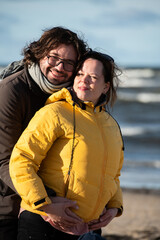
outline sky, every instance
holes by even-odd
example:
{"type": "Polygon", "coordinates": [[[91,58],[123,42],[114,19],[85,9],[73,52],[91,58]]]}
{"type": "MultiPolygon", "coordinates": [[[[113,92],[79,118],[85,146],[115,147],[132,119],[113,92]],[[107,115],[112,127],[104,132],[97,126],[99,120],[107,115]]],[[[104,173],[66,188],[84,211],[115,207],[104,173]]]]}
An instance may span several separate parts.
{"type": "Polygon", "coordinates": [[[22,58],[21,51],[26,45],[35,40],[38,40],[44,30],[52,27],[59,26],[65,27],[75,32],[80,36],[94,49],[99,50],[111,55],[119,65],[124,66],[160,67],[160,0],[44,0],[0,0],[0,64],[7,64],[11,62],[22,58]]]}

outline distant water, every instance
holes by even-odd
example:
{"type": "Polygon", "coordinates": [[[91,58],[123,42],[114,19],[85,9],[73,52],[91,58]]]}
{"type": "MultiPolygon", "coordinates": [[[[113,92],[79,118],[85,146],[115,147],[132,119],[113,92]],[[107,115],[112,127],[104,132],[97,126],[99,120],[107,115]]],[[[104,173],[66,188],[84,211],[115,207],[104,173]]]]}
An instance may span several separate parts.
{"type": "Polygon", "coordinates": [[[122,187],[133,188],[160,189],[160,69],[148,69],[124,69],[124,73],[121,77],[121,83],[118,92],[118,100],[114,108],[113,114],[120,124],[125,144],[125,156],[124,165],[120,179],[122,187]]]}
{"type": "Polygon", "coordinates": [[[120,124],[124,140],[125,148],[125,158],[121,176],[120,179],[122,187],[140,189],[138,188],[153,189],[160,189],[160,69],[151,69],[147,68],[143,69],[137,69],[124,69],[121,78],[121,83],[118,92],[118,100],[114,107],[112,114],[120,124]]]}

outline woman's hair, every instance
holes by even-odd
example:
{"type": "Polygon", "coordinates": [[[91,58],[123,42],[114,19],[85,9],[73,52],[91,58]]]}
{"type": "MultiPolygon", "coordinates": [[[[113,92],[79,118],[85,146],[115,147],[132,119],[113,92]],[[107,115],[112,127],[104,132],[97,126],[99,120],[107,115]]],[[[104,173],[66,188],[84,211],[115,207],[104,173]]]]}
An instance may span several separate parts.
{"type": "Polygon", "coordinates": [[[24,55],[24,63],[28,65],[30,65],[33,63],[39,63],[40,59],[44,58],[49,52],[49,51],[54,49],[58,47],[62,44],[68,45],[72,45],[75,49],[77,53],[77,58],[78,62],[81,56],[81,55],[85,53],[88,48],[87,44],[75,33],[73,32],[68,29],[60,27],[55,27],[44,31],[42,35],[39,40],[32,42],[22,50],[22,54],[24,55]]]}
{"type": "Polygon", "coordinates": [[[117,98],[117,93],[116,93],[119,81],[119,78],[118,78],[121,72],[121,71],[115,63],[113,58],[110,56],[106,54],[100,52],[94,51],[90,49],[90,50],[83,55],[77,67],[77,72],[80,70],[85,60],[89,59],[87,58],[92,58],[100,61],[103,65],[103,69],[104,79],[106,83],[108,82],[110,83],[110,87],[106,95],[106,103],[110,105],[112,107],[114,104],[117,98]]]}

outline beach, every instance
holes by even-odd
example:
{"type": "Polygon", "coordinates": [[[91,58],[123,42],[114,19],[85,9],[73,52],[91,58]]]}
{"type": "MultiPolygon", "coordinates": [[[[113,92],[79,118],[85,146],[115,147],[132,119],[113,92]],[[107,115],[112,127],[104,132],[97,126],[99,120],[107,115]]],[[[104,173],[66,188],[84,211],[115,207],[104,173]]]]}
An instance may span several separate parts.
{"type": "Polygon", "coordinates": [[[108,240],[135,240],[135,239],[139,240],[143,239],[144,240],[160,240],[160,190],[127,189],[123,189],[124,209],[123,215],[114,219],[107,227],[103,228],[102,235],[108,240]]]}
{"type": "MultiPolygon", "coordinates": [[[[103,236],[108,240],[156,240],[160,239],[160,149],[159,145],[160,141],[160,113],[159,109],[160,99],[160,69],[149,69],[129,69],[125,70],[125,78],[123,76],[121,85],[118,92],[118,100],[115,106],[112,114],[118,122],[121,128],[125,148],[124,155],[124,163],[121,175],[120,183],[123,190],[124,206],[124,211],[122,216],[114,219],[107,227],[103,228],[103,236]]],[[[0,66],[0,70],[4,69],[0,66]]]]}

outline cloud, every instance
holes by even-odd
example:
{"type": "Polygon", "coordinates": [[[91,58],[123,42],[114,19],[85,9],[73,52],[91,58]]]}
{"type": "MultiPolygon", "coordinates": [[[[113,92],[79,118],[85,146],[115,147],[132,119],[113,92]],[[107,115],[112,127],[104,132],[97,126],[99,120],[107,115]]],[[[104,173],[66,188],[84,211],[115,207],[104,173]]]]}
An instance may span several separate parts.
{"type": "Polygon", "coordinates": [[[141,27],[145,26],[149,24],[150,25],[156,23],[160,23],[160,14],[151,11],[147,11],[135,9],[130,9],[127,13],[121,12],[123,13],[119,13],[119,17],[117,17],[117,19],[116,24],[121,25],[126,27],[127,26],[136,26],[141,27]]]}
{"type": "MultiPolygon", "coordinates": [[[[91,47],[104,49],[120,61],[127,62],[135,62],[135,56],[139,55],[139,62],[146,62],[145,54],[151,55],[151,59],[158,59],[157,54],[160,50],[159,41],[160,43],[160,33],[159,29],[160,23],[160,0],[136,0],[132,1],[124,0],[69,0],[48,0],[44,1],[40,0],[10,0],[2,1],[0,0],[0,30],[1,34],[0,43],[0,62],[5,61],[11,61],[19,58],[19,53],[26,43],[39,38],[43,31],[41,30],[55,26],[63,26],[71,29],[80,35],[84,35],[84,39],[86,39],[91,47]]],[[[156,60],[160,65],[160,60],[156,60]]]]}
{"type": "Polygon", "coordinates": [[[136,27],[142,27],[148,25],[156,24],[160,24],[160,11],[158,14],[157,12],[152,10],[138,9],[134,7],[134,8],[123,9],[105,8],[98,11],[92,16],[92,14],[91,13],[89,17],[87,16],[86,15],[83,19],[83,23],[90,27],[96,26],[101,28],[106,27],[119,27],[124,28],[129,26],[136,27]]]}

